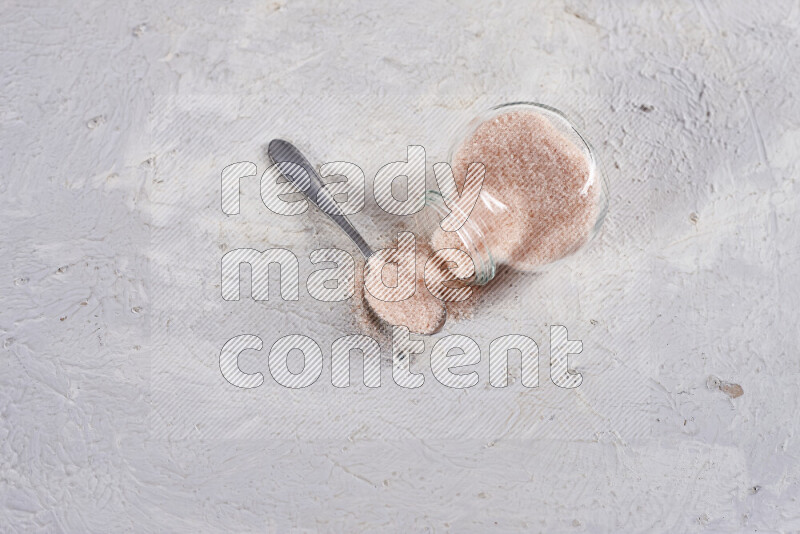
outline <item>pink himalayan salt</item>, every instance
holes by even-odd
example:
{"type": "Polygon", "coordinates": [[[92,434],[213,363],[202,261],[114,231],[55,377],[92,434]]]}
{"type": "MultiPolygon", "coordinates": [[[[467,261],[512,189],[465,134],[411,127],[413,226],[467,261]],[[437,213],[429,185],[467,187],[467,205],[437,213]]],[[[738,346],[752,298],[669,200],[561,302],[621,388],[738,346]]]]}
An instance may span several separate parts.
{"type": "MultiPolygon", "coordinates": [[[[484,226],[484,237],[496,263],[504,263],[516,269],[527,270],[555,261],[573,252],[587,240],[595,220],[600,185],[591,172],[590,163],[584,150],[565,137],[543,114],[531,111],[511,111],[481,123],[457,150],[452,163],[455,178],[463,180],[469,163],[478,162],[485,164],[486,173],[482,191],[470,217],[484,226]]],[[[432,244],[436,250],[444,248],[464,248],[456,233],[439,231],[433,234],[432,244]]]]}
{"type": "MultiPolygon", "coordinates": [[[[386,301],[378,299],[365,290],[363,294],[368,304],[378,317],[390,325],[407,327],[411,332],[419,334],[434,334],[443,328],[447,316],[445,303],[431,294],[425,285],[424,276],[425,265],[432,251],[428,246],[417,243],[415,264],[416,272],[416,288],[414,293],[410,298],[400,301],[386,301]]],[[[387,286],[391,287],[397,283],[397,270],[390,267],[384,270],[384,280],[387,286]]]]}

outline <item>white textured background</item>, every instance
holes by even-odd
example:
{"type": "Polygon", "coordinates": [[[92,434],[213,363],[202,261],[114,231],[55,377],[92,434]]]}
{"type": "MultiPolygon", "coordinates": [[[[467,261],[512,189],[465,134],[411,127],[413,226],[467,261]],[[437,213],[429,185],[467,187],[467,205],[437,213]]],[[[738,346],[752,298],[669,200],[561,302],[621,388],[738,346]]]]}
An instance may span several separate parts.
{"type": "MultiPolygon", "coordinates": [[[[370,3],[357,8],[300,2],[196,3],[172,7],[150,0],[134,3],[4,5],[0,22],[2,203],[0,430],[0,531],[480,531],[800,531],[798,306],[800,298],[797,176],[800,128],[796,58],[800,56],[800,5],[794,2],[665,3],[491,2],[479,7],[455,3],[370,3]],[[151,358],[150,229],[152,181],[165,154],[149,140],[150,113],[160,97],[220,94],[254,98],[364,95],[464,112],[515,99],[540,100],[564,108],[585,128],[610,172],[611,211],[603,234],[584,258],[565,272],[574,290],[562,307],[579,310],[569,328],[586,346],[580,360],[587,387],[631,362],[647,362],[647,371],[632,378],[644,401],[628,407],[644,432],[633,433],[595,396],[588,411],[599,414],[590,432],[569,438],[544,426],[532,439],[364,439],[186,440],[155,439],[152,434],[151,358]],[[634,356],[621,351],[627,337],[639,333],[646,318],[645,350],[634,356]],[[708,385],[710,376],[741,385],[745,394],[735,399],[708,385]],[[630,325],[621,303],[636,297],[649,312],[630,325]],[[592,259],[607,278],[590,277],[592,259]],[[625,277],[637,265],[648,277],[625,277]]],[[[318,156],[339,156],[348,142],[333,138],[317,140],[318,156]]],[[[223,165],[241,159],[223,152],[197,181],[216,180],[223,165]]],[[[511,318],[531,314],[523,302],[500,311],[511,318]]],[[[532,290],[547,306],[547,277],[532,290]]],[[[261,139],[244,150],[250,157],[261,139]]]]}

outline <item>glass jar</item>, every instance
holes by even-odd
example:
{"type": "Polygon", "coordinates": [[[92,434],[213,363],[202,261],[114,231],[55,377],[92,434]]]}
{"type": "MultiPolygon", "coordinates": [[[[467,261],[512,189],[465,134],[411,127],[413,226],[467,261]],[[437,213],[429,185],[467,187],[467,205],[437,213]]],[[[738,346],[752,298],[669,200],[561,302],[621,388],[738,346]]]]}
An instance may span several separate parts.
{"type": "Polygon", "coordinates": [[[439,190],[426,191],[426,217],[435,217],[437,221],[429,235],[434,249],[458,248],[468,253],[475,264],[475,276],[466,283],[482,285],[493,279],[500,264],[525,272],[541,271],[584,248],[601,229],[608,207],[608,188],[594,150],[562,112],[551,107],[536,103],[516,102],[495,107],[473,119],[451,149],[449,157],[454,176],[462,191],[468,162],[483,162],[486,173],[481,191],[469,217],[456,232],[444,232],[437,224],[451,212],[439,190]]]}

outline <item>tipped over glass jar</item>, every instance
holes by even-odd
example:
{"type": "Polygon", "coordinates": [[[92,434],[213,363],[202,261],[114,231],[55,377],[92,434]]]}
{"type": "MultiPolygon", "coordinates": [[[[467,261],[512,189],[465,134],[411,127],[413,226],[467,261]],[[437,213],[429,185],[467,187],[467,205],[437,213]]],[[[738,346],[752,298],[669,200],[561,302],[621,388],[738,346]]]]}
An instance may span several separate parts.
{"type": "MultiPolygon", "coordinates": [[[[463,225],[455,231],[444,231],[440,226],[433,230],[430,239],[434,250],[454,248],[467,252],[474,261],[475,275],[468,283],[483,285],[493,279],[500,265],[527,272],[541,270],[583,248],[599,232],[608,207],[608,190],[593,149],[561,111],[541,104],[518,102],[498,106],[481,115],[469,124],[463,138],[458,140],[451,151],[450,160],[455,180],[464,184],[470,163],[482,163],[485,169],[483,184],[474,207],[463,225]]],[[[426,191],[426,203],[440,221],[451,212],[441,191],[426,191]]]]}

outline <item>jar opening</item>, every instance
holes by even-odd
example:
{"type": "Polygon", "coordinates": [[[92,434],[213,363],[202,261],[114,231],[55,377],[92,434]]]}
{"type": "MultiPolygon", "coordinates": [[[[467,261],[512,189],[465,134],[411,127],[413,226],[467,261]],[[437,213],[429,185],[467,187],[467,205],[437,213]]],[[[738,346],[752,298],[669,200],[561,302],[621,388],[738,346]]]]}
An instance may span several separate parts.
{"type": "Polygon", "coordinates": [[[426,209],[430,208],[435,214],[434,221],[428,221],[429,234],[434,250],[446,248],[458,248],[467,253],[473,261],[475,274],[471,279],[463,281],[470,285],[484,285],[494,278],[496,271],[496,264],[485,238],[485,232],[474,218],[468,217],[460,228],[454,232],[446,232],[441,228],[440,223],[451,211],[446,205],[440,191],[430,190],[425,193],[426,209]],[[453,237],[458,242],[453,243],[453,237]]]}

